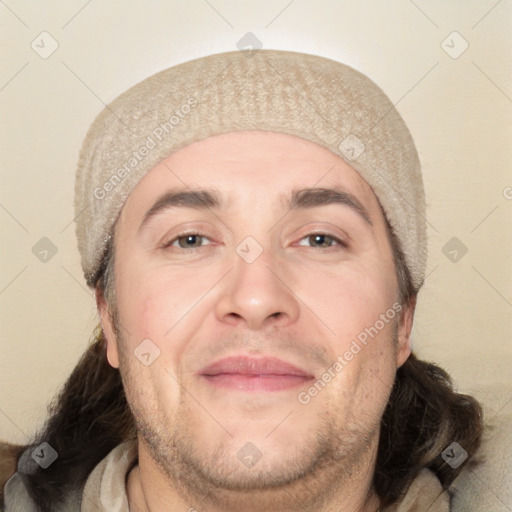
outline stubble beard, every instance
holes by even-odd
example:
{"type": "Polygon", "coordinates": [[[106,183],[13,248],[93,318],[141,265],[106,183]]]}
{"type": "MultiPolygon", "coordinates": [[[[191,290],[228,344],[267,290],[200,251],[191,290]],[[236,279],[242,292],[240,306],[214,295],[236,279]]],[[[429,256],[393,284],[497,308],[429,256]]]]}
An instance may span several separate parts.
{"type": "Polygon", "coordinates": [[[184,502],[198,510],[226,512],[230,510],[261,511],[318,511],[337,496],[343,496],[343,487],[339,486],[361,472],[374,472],[380,426],[380,422],[372,426],[353,421],[348,425],[339,425],[335,413],[323,415],[306,437],[298,443],[296,451],[291,456],[283,446],[283,457],[273,458],[272,464],[264,464],[264,457],[250,470],[244,467],[236,455],[245,442],[240,440],[234,442],[227,432],[210,453],[198,447],[193,427],[205,418],[198,416],[198,407],[186,392],[181,393],[179,405],[171,423],[158,406],[150,407],[138,398],[137,390],[141,383],[132,370],[133,361],[126,360],[132,355],[118,329],[117,336],[120,352],[120,370],[129,405],[135,421],[140,441],[146,446],[151,457],[171,486],[182,498],[184,502]]]}

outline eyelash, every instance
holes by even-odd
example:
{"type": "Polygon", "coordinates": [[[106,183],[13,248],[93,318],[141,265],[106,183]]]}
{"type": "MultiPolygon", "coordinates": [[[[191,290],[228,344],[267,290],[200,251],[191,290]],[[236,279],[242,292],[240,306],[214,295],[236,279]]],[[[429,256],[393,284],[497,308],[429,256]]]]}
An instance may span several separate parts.
{"type": "MultiPolygon", "coordinates": [[[[348,247],[347,243],[339,238],[334,236],[327,233],[319,232],[313,232],[315,233],[310,233],[301,238],[300,241],[310,237],[317,236],[322,236],[327,237],[337,243],[340,247],[344,248],[348,247]]],[[[180,239],[193,236],[196,236],[209,239],[207,236],[200,233],[194,232],[189,233],[184,233],[177,236],[168,242],[163,245],[162,248],[165,249],[172,247],[173,244],[180,239]]],[[[192,246],[188,248],[180,247],[175,247],[175,249],[182,249],[188,251],[192,250],[192,251],[200,249],[205,246],[201,246],[195,247],[192,246]]],[[[330,246],[323,249],[331,249],[335,246],[330,246]]]]}

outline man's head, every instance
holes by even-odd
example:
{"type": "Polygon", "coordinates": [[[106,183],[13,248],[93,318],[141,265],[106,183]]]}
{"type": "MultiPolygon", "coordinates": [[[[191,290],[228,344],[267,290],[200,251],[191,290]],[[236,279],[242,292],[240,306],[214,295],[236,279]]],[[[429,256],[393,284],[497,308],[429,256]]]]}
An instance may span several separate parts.
{"type": "Polygon", "coordinates": [[[362,464],[374,466],[380,424],[398,368],[408,358],[413,305],[402,302],[391,241],[382,208],[368,183],[339,156],[312,142],[286,134],[256,131],[216,135],[178,150],[147,173],[130,194],[118,217],[113,240],[115,301],[110,308],[98,292],[109,363],[119,368],[140,435],[159,467],[175,478],[182,473],[205,489],[206,483],[232,489],[265,489],[302,479],[320,477],[324,489],[362,464]],[[300,375],[276,377],[268,367],[264,378],[233,373],[224,376],[206,368],[227,357],[252,358],[253,363],[272,356],[301,369],[300,375]],[[254,466],[243,464],[244,447],[259,459],[254,466]],[[142,350],[156,358],[148,366],[135,355],[142,350]]]}
{"type": "Polygon", "coordinates": [[[137,424],[142,461],[188,489],[210,494],[218,487],[231,490],[270,489],[291,484],[296,493],[321,485],[325,496],[340,483],[340,475],[360,474],[362,486],[368,486],[377,456],[381,421],[399,368],[410,355],[409,341],[416,297],[424,277],[426,252],[423,184],[416,150],[407,128],[389,100],[373,82],[350,67],[324,58],[290,52],[262,51],[250,60],[239,52],[210,56],[163,71],[126,92],[98,117],[84,142],[76,184],[77,233],[87,284],[95,287],[109,363],[120,370],[127,398],[137,424]]]}

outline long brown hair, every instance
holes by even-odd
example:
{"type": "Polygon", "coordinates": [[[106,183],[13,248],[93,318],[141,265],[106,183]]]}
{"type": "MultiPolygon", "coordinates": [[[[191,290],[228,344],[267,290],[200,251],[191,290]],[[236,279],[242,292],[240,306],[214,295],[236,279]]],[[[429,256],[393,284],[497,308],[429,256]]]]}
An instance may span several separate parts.
{"type": "Polygon", "coordinates": [[[104,334],[98,329],[95,340],[81,358],[51,406],[46,424],[30,445],[18,448],[17,453],[21,455],[21,449],[34,448],[42,442],[47,442],[58,454],[56,461],[44,470],[38,466],[36,471],[28,475],[22,474],[25,485],[31,497],[43,512],[50,512],[66,494],[83,485],[90,472],[100,460],[122,441],[136,437],[132,416],[127,403],[119,372],[110,366],[106,358],[104,334]]]}
{"type": "MultiPolygon", "coordinates": [[[[383,506],[394,504],[401,498],[421,469],[427,467],[436,474],[444,488],[448,487],[466,463],[453,470],[443,459],[440,453],[455,440],[467,452],[471,462],[480,445],[483,427],[482,408],[473,397],[455,392],[449,375],[436,365],[419,360],[412,354],[398,370],[388,404],[382,419],[374,481],[374,486],[383,506]]],[[[94,341],[82,357],[51,407],[46,425],[29,446],[15,447],[4,444],[0,452],[9,453],[13,460],[25,449],[34,447],[45,440],[58,452],[58,459],[46,469],[37,468],[35,472],[23,476],[28,492],[42,512],[50,512],[67,493],[82,487],[93,468],[120,442],[136,438],[135,423],[127,402],[119,371],[111,367],[106,358],[106,342],[102,331],[98,328],[94,341]]],[[[398,242],[388,225],[388,231],[393,251],[402,304],[416,300],[417,291],[412,288],[410,277],[398,242]]],[[[107,302],[114,300],[113,273],[114,249],[111,242],[107,247],[96,284],[105,295],[107,302]]],[[[0,480],[0,495],[4,483],[0,480]]]]}

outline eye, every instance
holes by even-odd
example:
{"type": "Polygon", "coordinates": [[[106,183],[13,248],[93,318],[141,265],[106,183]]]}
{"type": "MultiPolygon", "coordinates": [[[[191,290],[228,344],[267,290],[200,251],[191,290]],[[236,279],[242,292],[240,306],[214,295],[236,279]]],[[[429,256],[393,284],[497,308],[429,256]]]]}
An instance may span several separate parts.
{"type": "MultiPolygon", "coordinates": [[[[336,237],[329,235],[325,233],[311,233],[300,240],[307,240],[313,244],[319,244],[318,247],[323,248],[327,248],[332,247],[334,241],[338,245],[343,247],[347,247],[347,244],[342,240],[336,237]]],[[[305,244],[299,243],[300,246],[305,244]]]]}
{"type": "Polygon", "coordinates": [[[179,235],[163,245],[164,248],[173,247],[184,249],[195,249],[203,246],[202,241],[203,239],[211,240],[205,236],[198,233],[188,233],[179,235]],[[178,243],[178,245],[175,244],[178,243]]]}

